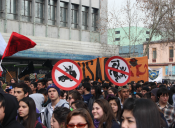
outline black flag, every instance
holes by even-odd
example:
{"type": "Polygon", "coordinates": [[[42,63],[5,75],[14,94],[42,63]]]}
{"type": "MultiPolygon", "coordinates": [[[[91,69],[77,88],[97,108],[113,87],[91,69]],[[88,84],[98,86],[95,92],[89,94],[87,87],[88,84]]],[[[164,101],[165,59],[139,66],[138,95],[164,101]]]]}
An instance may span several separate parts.
{"type": "Polygon", "coordinates": [[[18,76],[19,79],[24,76],[31,73],[34,73],[34,68],[32,60],[28,65],[18,76]]]}
{"type": "Polygon", "coordinates": [[[44,66],[50,68],[48,69],[52,70],[53,66],[51,61],[48,59],[47,58],[46,63],[45,61],[42,65],[44,68],[44,66]]]}

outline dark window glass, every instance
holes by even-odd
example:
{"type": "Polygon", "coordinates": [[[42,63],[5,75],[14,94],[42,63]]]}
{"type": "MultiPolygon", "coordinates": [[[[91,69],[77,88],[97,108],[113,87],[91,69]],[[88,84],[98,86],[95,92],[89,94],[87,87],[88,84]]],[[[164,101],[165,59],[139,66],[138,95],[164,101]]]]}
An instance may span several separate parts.
{"type": "Polygon", "coordinates": [[[84,7],[83,5],[82,10],[82,29],[87,30],[88,28],[88,14],[89,8],[88,7],[84,7]]]}
{"type": "Polygon", "coordinates": [[[68,23],[68,3],[64,2],[60,2],[60,26],[63,27],[67,27],[68,23]]]}
{"type": "Polygon", "coordinates": [[[97,31],[98,28],[97,24],[98,20],[98,9],[92,8],[92,29],[93,31],[97,31]]]}
{"type": "Polygon", "coordinates": [[[74,4],[72,4],[71,12],[72,11],[71,17],[72,25],[71,24],[72,28],[78,28],[78,10],[79,6],[74,4]]]}

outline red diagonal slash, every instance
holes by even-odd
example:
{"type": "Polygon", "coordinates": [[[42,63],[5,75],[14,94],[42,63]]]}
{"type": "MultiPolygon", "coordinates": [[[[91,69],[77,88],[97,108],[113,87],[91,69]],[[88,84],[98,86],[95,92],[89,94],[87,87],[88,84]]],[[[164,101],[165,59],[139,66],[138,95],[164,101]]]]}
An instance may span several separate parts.
{"type": "Polygon", "coordinates": [[[56,69],[71,79],[77,83],[78,83],[78,80],[69,74],[64,71],[58,67],[56,67],[56,69]]]}
{"type": "Polygon", "coordinates": [[[129,73],[121,70],[116,69],[111,67],[106,67],[109,69],[113,71],[119,72],[123,74],[130,75],[129,73]]]}

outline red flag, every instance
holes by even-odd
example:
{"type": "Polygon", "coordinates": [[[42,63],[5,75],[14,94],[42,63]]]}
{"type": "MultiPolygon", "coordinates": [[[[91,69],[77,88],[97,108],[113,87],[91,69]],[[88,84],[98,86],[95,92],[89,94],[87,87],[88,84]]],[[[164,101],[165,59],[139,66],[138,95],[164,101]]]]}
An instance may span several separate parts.
{"type": "Polygon", "coordinates": [[[3,70],[1,66],[1,62],[0,65],[0,77],[2,77],[2,74],[3,70]]]}
{"type": "Polygon", "coordinates": [[[26,37],[15,32],[12,32],[12,33],[7,46],[3,54],[2,59],[5,57],[11,56],[19,51],[25,50],[31,48],[32,48],[37,44],[30,39],[26,37]]]}

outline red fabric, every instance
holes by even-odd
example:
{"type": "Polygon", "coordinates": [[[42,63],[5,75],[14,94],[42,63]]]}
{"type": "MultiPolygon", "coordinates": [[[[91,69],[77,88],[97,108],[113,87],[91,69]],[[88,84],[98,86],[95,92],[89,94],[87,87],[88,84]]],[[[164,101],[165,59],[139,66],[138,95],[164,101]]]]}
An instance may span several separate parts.
{"type": "Polygon", "coordinates": [[[12,32],[12,33],[7,46],[2,57],[2,59],[5,57],[11,56],[19,51],[25,50],[31,48],[32,48],[37,44],[30,39],[26,37],[15,32],[12,32]]]}
{"type": "Polygon", "coordinates": [[[0,71],[0,77],[2,77],[2,71],[0,71]]]}

